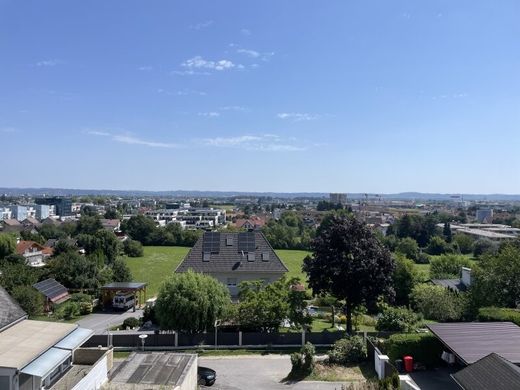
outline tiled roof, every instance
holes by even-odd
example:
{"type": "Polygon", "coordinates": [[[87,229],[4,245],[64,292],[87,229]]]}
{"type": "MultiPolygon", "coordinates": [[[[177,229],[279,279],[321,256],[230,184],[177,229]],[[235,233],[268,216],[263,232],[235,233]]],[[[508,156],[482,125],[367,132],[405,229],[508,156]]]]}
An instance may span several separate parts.
{"type": "Polygon", "coordinates": [[[15,219],[6,219],[2,221],[4,222],[4,224],[8,226],[21,226],[20,222],[15,219]]]}
{"type": "Polygon", "coordinates": [[[26,316],[26,314],[22,308],[18,304],[7,292],[4,288],[0,286],[0,329],[1,329],[22,318],[26,316]]]}
{"type": "Polygon", "coordinates": [[[495,353],[491,353],[473,364],[452,375],[461,388],[467,390],[501,390],[520,389],[520,368],[502,357],[495,353]]]}
{"type": "Polygon", "coordinates": [[[191,269],[196,272],[209,273],[236,272],[245,273],[249,272],[258,273],[284,273],[288,271],[287,267],[283,263],[272,248],[269,243],[261,232],[256,231],[247,233],[254,236],[255,249],[249,254],[239,249],[238,245],[239,235],[244,233],[219,233],[219,247],[218,254],[216,251],[208,252],[205,260],[203,249],[204,241],[209,239],[211,234],[218,234],[216,233],[206,233],[200,238],[181,263],[176,270],[176,272],[185,272],[191,269]]]}
{"type": "Polygon", "coordinates": [[[44,248],[43,246],[34,241],[21,241],[17,244],[16,249],[16,253],[22,255],[24,254],[27,249],[35,247],[39,250],[43,250],[44,248]]]}

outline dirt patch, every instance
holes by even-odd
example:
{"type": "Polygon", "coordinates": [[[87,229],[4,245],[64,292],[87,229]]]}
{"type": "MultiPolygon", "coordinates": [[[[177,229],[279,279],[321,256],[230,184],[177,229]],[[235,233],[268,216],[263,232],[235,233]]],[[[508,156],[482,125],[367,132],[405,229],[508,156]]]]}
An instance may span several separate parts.
{"type": "Polygon", "coordinates": [[[364,382],[369,379],[373,379],[373,376],[366,364],[345,366],[337,365],[332,365],[319,362],[318,361],[312,374],[304,379],[309,380],[332,381],[361,382],[364,382]]]}

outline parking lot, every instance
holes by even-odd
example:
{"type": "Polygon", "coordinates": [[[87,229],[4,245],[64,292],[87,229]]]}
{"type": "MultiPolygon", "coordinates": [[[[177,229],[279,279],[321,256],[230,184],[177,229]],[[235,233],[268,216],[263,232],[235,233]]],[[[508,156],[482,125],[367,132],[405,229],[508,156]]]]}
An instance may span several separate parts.
{"type": "Polygon", "coordinates": [[[308,381],[292,383],[283,381],[291,369],[290,359],[288,355],[279,356],[275,355],[272,356],[241,356],[219,357],[203,357],[199,358],[199,366],[204,366],[216,370],[217,374],[217,382],[210,388],[217,390],[242,390],[246,389],[259,390],[284,389],[289,390],[340,390],[342,383],[326,382],[316,382],[308,381]]]}

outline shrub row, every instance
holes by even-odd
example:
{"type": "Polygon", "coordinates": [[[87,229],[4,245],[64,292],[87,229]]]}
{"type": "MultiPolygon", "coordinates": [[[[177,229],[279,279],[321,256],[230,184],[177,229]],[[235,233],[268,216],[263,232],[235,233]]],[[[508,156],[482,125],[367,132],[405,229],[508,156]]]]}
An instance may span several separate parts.
{"type": "Polygon", "coordinates": [[[397,334],[390,337],[387,344],[386,348],[389,358],[393,363],[397,359],[402,359],[404,356],[409,355],[413,357],[415,362],[419,362],[423,364],[427,367],[436,367],[441,361],[441,355],[443,351],[443,347],[440,341],[432,334],[397,334]]]}
{"type": "Polygon", "coordinates": [[[520,326],[520,310],[508,308],[488,307],[484,307],[479,309],[478,318],[479,321],[510,321],[520,326]]]}

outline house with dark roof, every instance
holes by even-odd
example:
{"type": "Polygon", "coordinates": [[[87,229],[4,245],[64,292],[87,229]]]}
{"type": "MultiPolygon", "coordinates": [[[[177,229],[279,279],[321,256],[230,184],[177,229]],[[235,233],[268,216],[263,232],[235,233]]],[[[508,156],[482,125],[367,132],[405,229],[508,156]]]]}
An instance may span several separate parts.
{"type": "Polygon", "coordinates": [[[8,232],[18,232],[24,229],[22,225],[18,220],[14,219],[4,219],[2,222],[3,227],[3,231],[8,232]]]}
{"type": "Polygon", "coordinates": [[[54,279],[50,278],[39,282],[32,286],[44,297],[44,311],[48,311],[52,310],[53,306],[64,302],[70,298],[70,295],[67,289],[61,284],[54,279]]]}
{"type": "Polygon", "coordinates": [[[0,332],[9,327],[27,318],[27,315],[23,309],[19,305],[7,292],[4,288],[0,286],[0,332]]]}
{"type": "Polygon", "coordinates": [[[471,269],[466,267],[461,267],[461,274],[460,278],[456,279],[431,279],[431,283],[448,289],[454,292],[464,292],[468,289],[471,284],[471,269]]]}
{"type": "Polygon", "coordinates": [[[238,284],[244,281],[262,280],[266,283],[274,282],[283,276],[288,270],[262,233],[258,231],[234,233],[205,232],[174,272],[186,272],[191,270],[213,276],[228,287],[232,296],[238,296],[238,284]]]}
{"type": "Polygon", "coordinates": [[[520,389],[520,368],[506,359],[495,353],[491,353],[465,368],[452,375],[452,377],[459,386],[465,390],[503,390],[520,389]]]}

